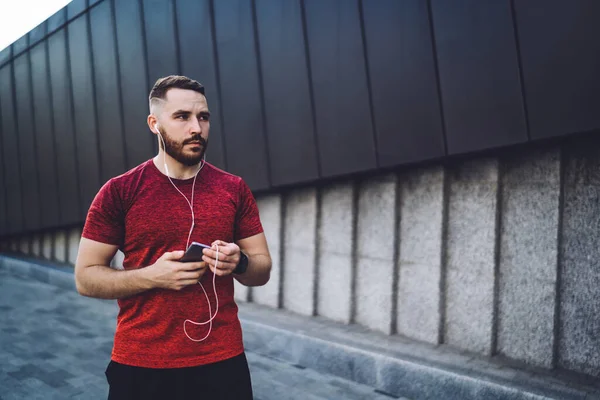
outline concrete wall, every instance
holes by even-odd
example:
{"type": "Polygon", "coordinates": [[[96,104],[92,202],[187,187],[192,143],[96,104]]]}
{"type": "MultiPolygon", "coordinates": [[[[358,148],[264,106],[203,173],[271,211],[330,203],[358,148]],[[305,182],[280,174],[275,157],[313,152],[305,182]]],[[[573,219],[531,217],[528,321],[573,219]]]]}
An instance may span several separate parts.
{"type": "MultiPolygon", "coordinates": [[[[236,298],[309,316],[318,316],[346,324],[358,324],[374,330],[437,345],[441,344],[486,356],[498,356],[549,369],[560,368],[600,377],[600,256],[600,140],[588,137],[553,147],[512,150],[498,154],[409,169],[369,177],[340,179],[330,184],[292,189],[256,196],[273,260],[272,280],[265,286],[251,289],[236,284],[236,298]]],[[[60,262],[74,263],[80,229],[69,229],[27,237],[12,238],[2,243],[3,251],[22,251],[60,262]]],[[[114,267],[122,261],[122,253],[114,260],[114,267]]]]}

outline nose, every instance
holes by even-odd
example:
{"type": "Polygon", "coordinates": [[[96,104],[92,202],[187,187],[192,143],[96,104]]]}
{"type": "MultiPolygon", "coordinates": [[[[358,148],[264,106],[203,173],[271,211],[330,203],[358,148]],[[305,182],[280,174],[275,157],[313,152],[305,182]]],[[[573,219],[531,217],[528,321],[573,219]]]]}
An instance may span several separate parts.
{"type": "Polygon", "coordinates": [[[199,121],[195,118],[191,118],[191,135],[198,134],[202,134],[202,127],[199,121]]]}

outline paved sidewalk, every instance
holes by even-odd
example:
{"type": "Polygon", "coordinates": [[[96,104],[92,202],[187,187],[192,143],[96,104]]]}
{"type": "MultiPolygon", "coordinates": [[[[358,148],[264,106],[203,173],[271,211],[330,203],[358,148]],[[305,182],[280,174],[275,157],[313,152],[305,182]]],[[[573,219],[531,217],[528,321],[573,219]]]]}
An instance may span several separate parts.
{"type": "MultiPolygon", "coordinates": [[[[110,357],[117,309],[116,302],[84,298],[76,293],[44,283],[15,276],[0,268],[0,400],[23,399],[105,399],[108,394],[104,371],[110,357]]],[[[254,392],[256,400],[329,399],[359,399],[388,400],[394,397],[379,393],[369,387],[328,375],[294,366],[282,361],[252,353],[247,353],[253,381],[254,392]]]]}

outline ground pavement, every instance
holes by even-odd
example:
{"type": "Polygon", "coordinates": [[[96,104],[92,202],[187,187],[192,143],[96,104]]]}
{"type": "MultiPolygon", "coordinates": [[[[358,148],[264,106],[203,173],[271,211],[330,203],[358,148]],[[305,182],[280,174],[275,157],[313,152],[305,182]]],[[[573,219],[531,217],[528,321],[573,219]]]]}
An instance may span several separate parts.
{"type": "MultiPolygon", "coordinates": [[[[108,391],[104,371],[109,360],[115,326],[116,302],[85,298],[72,291],[29,279],[15,276],[0,268],[0,400],[23,399],[105,399],[108,391]]],[[[256,400],[317,399],[361,399],[388,400],[395,397],[376,392],[373,388],[328,375],[294,366],[283,361],[253,353],[248,353],[254,393],[256,400]]]]}

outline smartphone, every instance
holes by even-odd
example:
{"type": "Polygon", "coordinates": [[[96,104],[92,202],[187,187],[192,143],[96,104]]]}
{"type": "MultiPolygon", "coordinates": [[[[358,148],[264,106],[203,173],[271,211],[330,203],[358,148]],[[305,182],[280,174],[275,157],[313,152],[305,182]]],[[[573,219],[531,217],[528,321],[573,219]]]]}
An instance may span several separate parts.
{"type": "Polygon", "coordinates": [[[211,248],[211,246],[196,242],[192,242],[179,262],[195,262],[202,261],[203,251],[204,248],[211,248]]]}

